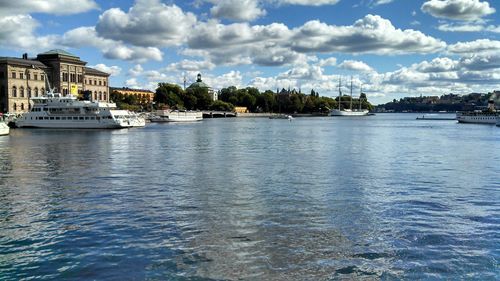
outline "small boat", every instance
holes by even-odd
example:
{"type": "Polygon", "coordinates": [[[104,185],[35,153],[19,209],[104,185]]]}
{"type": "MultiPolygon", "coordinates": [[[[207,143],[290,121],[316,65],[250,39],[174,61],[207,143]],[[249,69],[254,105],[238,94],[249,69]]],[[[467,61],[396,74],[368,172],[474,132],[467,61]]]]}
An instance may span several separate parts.
{"type": "Polygon", "coordinates": [[[454,117],[440,117],[436,114],[428,114],[417,117],[416,116],[416,120],[456,120],[456,118],[454,117]]]}
{"type": "Polygon", "coordinates": [[[157,110],[155,114],[149,119],[152,122],[192,122],[199,121],[203,120],[203,113],[198,111],[182,111],[174,110],[176,111],[166,110],[157,110]]]}
{"type": "Polygon", "coordinates": [[[290,120],[294,118],[290,115],[282,114],[275,114],[270,116],[269,115],[269,119],[286,119],[290,120]]]}

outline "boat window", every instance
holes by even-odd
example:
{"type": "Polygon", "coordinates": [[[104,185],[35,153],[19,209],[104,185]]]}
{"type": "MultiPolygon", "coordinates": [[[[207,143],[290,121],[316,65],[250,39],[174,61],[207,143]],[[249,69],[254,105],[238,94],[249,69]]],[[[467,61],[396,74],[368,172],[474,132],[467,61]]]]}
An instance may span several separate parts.
{"type": "Polygon", "coordinates": [[[66,120],[66,117],[61,117],[61,120],[66,120]]]}
{"type": "Polygon", "coordinates": [[[50,120],[54,120],[54,117],[50,117],[50,120]]]}
{"type": "Polygon", "coordinates": [[[49,117],[44,117],[44,120],[49,120],[49,117]]]}
{"type": "Polygon", "coordinates": [[[79,117],[79,120],[84,120],[84,117],[79,117]]]}
{"type": "Polygon", "coordinates": [[[55,117],[55,120],[60,120],[60,117],[55,117]]]}
{"type": "Polygon", "coordinates": [[[85,117],[85,120],[89,120],[90,118],[89,117],[85,117]]]}

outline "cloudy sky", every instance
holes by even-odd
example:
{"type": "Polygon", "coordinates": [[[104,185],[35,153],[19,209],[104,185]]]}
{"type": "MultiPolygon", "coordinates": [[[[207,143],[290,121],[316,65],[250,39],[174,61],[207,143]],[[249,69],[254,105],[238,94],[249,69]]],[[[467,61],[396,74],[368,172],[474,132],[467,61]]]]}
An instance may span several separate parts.
{"type": "Polygon", "coordinates": [[[92,67],[111,73],[111,86],[155,89],[158,82],[182,83],[185,75],[188,84],[194,81],[197,73],[201,72],[205,81],[216,89],[233,85],[240,87],[254,86],[261,90],[283,88],[300,88],[304,93],[314,89],[324,96],[337,96],[339,75],[346,83],[353,75],[356,93],[361,83],[371,102],[377,104],[405,96],[438,95],[449,93],[487,92],[500,89],[500,1],[470,0],[193,0],[176,1],[144,0],[130,1],[126,0],[0,0],[0,56],[20,56],[26,51],[31,56],[55,48],[61,48],[79,56],[92,67]]]}

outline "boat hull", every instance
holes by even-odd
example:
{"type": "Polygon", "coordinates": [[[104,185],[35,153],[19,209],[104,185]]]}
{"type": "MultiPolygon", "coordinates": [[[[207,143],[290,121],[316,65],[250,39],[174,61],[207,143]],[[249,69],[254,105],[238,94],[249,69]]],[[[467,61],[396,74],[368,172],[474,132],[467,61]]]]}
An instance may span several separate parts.
{"type": "Polygon", "coordinates": [[[64,122],[60,121],[58,122],[54,122],[42,120],[37,120],[37,122],[29,122],[29,120],[20,120],[15,123],[18,128],[40,128],[59,129],[57,128],[66,129],[118,129],[132,127],[129,123],[121,122],[97,122],[95,121],[91,122],[92,120],[88,122],[84,121],[78,122],[70,121],[64,122]]]}
{"type": "Polygon", "coordinates": [[[335,109],[331,111],[330,116],[344,116],[348,117],[353,116],[367,116],[369,115],[369,111],[367,110],[360,110],[362,111],[354,110],[341,110],[335,109]]]}
{"type": "Polygon", "coordinates": [[[187,112],[167,111],[163,111],[159,110],[157,114],[150,119],[151,122],[193,122],[202,121],[203,119],[203,113],[201,112],[187,112]]]}

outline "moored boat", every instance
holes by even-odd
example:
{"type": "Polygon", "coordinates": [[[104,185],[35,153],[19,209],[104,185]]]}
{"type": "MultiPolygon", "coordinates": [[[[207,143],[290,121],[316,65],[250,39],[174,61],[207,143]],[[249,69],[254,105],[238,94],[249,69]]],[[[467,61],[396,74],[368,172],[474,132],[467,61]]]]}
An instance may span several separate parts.
{"type": "Polygon", "coordinates": [[[174,110],[176,111],[168,110],[157,110],[153,116],[150,119],[151,122],[192,122],[199,121],[203,120],[203,113],[198,111],[180,111],[174,110]]]}
{"type": "MultiPolygon", "coordinates": [[[[352,106],[353,99],[352,94],[352,89],[353,85],[352,80],[352,76],[351,78],[351,84],[350,105],[349,109],[345,108],[341,110],[341,99],[342,95],[341,84],[341,79],[339,79],[339,94],[338,109],[334,109],[330,112],[330,116],[368,116],[369,114],[369,110],[361,108],[361,93],[360,93],[359,104],[359,109],[353,109],[352,106]]],[[[360,92],[363,92],[362,91],[360,88],[360,92]]]]}
{"type": "Polygon", "coordinates": [[[459,123],[466,123],[487,124],[497,124],[497,119],[500,115],[500,111],[495,110],[494,101],[490,100],[488,103],[488,110],[479,111],[457,112],[456,114],[456,118],[459,123]]]}
{"type": "Polygon", "coordinates": [[[31,110],[16,119],[15,125],[20,128],[57,128],[80,129],[114,129],[144,126],[145,122],[144,118],[138,116],[138,115],[125,110],[118,110],[115,103],[87,101],[81,101],[71,94],[64,96],[59,93],[48,92],[45,96],[39,97],[32,97],[33,106],[31,110]]]}

